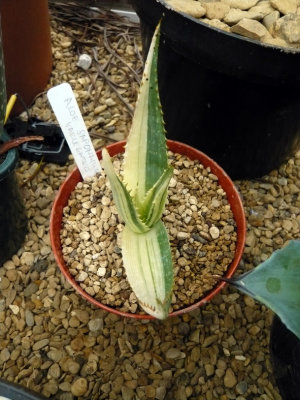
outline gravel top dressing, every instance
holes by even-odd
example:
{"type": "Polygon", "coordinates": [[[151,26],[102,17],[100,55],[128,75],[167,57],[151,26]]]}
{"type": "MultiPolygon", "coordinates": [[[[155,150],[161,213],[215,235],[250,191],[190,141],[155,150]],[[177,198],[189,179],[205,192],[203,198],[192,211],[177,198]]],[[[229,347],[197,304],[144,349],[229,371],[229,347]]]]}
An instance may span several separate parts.
{"type": "Polygon", "coordinates": [[[267,45],[282,47],[284,49],[289,48],[296,52],[300,50],[300,0],[196,0],[165,0],[167,7],[170,7],[179,12],[185,13],[213,27],[245,37],[256,40],[267,45]]]}
{"type": "MultiPolygon", "coordinates": [[[[217,181],[217,177],[196,161],[191,161],[187,157],[169,152],[170,159],[175,171],[169,186],[168,199],[163,219],[168,231],[173,256],[175,281],[171,311],[180,309],[199,301],[202,296],[216,284],[213,274],[224,274],[234,257],[236,237],[235,224],[225,193],[217,181]]],[[[122,263],[121,252],[121,238],[123,226],[118,216],[109,185],[104,175],[78,183],[65,209],[61,234],[64,258],[72,275],[85,291],[103,303],[127,312],[140,312],[135,295],[130,289],[122,263]]],[[[122,175],[122,156],[114,161],[115,169],[122,175]]]]}
{"type": "MultiPolygon", "coordinates": [[[[208,304],[192,312],[162,321],[138,321],[122,318],[94,307],[79,296],[62,275],[56,264],[51,250],[49,236],[49,217],[57,190],[74,165],[71,159],[66,166],[44,163],[38,171],[38,163],[20,159],[18,173],[29,219],[29,232],[21,249],[0,268],[0,377],[15,382],[57,400],[142,400],[147,399],[170,400],[281,400],[273,379],[269,356],[269,337],[272,312],[250,298],[227,286],[208,304]]],[[[125,138],[131,123],[131,110],[134,106],[138,85],[133,70],[141,74],[140,40],[138,29],[121,25],[119,21],[110,17],[103,23],[103,16],[92,24],[90,14],[84,17],[84,7],[60,6],[50,1],[52,14],[53,71],[48,87],[66,81],[70,82],[77,96],[80,107],[96,148],[125,138]],[[79,51],[91,55],[93,62],[88,72],[77,66],[79,51]],[[94,59],[96,53],[102,70],[94,59]],[[107,28],[104,36],[103,25],[107,28]]],[[[237,274],[250,270],[291,239],[300,239],[300,151],[278,169],[260,179],[235,182],[242,197],[247,219],[247,237],[245,251],[237,274]]],[[[183,239],[188,230],[175,225],[178,202],[170,203],[177,207],[164,218],[180,236],[173,235],[188,264],[193,256],[187,253],[191,241],[183,239]]],[[[40,94],[30,109],[31,113],[47,121],[55,121],[45,94],[40,94]]],[[[115,216],[108,207],[111,198],[107,195],[98,206],[115,216]]],[[[203,245],[198,228],[196,236],[193,241],[203,245]]],[[[220,219],[215,225],[220,231],[220,219]]],[[[187,214],[185,225],[192,215],[187,214]]]]}

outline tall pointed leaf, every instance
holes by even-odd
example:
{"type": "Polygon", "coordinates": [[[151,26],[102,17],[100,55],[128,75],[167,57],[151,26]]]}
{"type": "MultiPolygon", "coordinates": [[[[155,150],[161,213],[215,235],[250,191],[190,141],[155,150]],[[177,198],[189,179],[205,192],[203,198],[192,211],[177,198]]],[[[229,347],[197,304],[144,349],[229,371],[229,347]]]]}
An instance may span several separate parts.
{"type": "Polygon", "coordinates": [[[167,167],[168,163],[167,159],[166,142],[162,112],[159,97],[157,77],[157,63],[160,26],[158,26],[154,34],[145,65],[144,72],[137,101],[131,129],[128,139],[125,156],[124,171],[124,180],[128,185],[128,189],[134,193],[138,203],[142,201],[149,189],[153,186],[163,173],[167,167]]]}
{"type": "Polygon", "coordinates": [[[284,324],[300,339],[300,241],[290,241],[288,245],[282,249],[274,252],[270,258],[254,269],[246,273],[235,279],[228,280],[234,285],[243,292],[261,302],[274,311],[281,319],[284,324]]]}

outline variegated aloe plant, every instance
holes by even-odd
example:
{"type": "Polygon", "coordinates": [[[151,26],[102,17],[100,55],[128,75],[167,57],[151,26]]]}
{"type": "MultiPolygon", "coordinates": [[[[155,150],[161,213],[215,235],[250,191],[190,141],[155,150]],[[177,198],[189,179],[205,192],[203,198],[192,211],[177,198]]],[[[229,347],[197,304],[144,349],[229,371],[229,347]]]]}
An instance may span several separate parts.
{"type": "Polygon", "coordinates": [[[172,169],[168,164],[165,133],[163,119],[158,91],[157,74],[157,65],[159,34],[159,26],[158,26],[152,40],[145,67],[131,129],[125,149],[124,164],[124,176],[122,181],[115,173],[108,153],[105,148],[102,153],[103,165],[111,185],[113,195],[119,214],[125,222],[125,227],[122,233],[122,248],[123,260],[128,280],[141,305],[146,312],[157,318],[162,319],[167,317],[172,295],[173,277],[173,267],[168,235],[161,218],[164,209],[167,193],[168,184],[172,175],[172,169]]]}

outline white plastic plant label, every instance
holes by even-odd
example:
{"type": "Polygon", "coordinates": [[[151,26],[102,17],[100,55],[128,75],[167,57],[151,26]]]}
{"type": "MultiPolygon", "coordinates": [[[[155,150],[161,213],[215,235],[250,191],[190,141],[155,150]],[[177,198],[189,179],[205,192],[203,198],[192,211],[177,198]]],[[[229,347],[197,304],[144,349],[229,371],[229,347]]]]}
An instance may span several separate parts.
{"type": "Polygon", "coordinates": [[[62,130],[83,179],[94,176],[101,171],[101,167],[80,111],[75,97],[71,87],[68,83],[63,83],[50,89],[47,94],[50,103],[62,130]]]}

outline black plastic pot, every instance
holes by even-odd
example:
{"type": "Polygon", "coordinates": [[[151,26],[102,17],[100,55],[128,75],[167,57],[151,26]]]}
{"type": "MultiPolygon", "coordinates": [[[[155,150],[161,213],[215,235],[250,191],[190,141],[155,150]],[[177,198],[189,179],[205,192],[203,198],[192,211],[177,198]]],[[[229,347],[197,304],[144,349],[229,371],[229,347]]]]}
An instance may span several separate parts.
{"type": "Polygon", "coordinates": [[[28,389],[16,384],[0,379],[0,399],[2,395],[4,398],[5,396],[5,400],[46,400],[46,398],[28,389]]]}
{"type": "Polygon", "coordinates": [[[217,161],[232,178],[249,178],[262,176],[278,166],[296,151],[300,143],[300,52],[295,53],[278,47],[267,46],[253,40],[219,30],[186,15],[167,8],[162,0],[132,0],[132,4],[140,18],[144,53],[147,52],[153,31],[158,21],[162,18],[162,37],[159,55],[158,75],[161,99],[165,118],[168,138],[185,142],[199,149],[217,161]]]}
{"type": "MultiPolygon", "coordinates": [[[[27,229],[27,219],[25,209],[16,176],[14,170],[17,164],[18,158],[18,154],[16,148],[8,151],[2,159],[0,158],[0,266],[14,254],[15,254],[22,244],[24,240],[27,229]]],[[[4,135],[7,139],[9,138],[4,135]]]]}
{"type": "Polygon", "coordinates": [[[271,361],[272,363],[274,376],[283,400],[300,400],[300,340],[289,330],[286,327],[277,316],[275,316],[272,323],[270,341],[270,347],[271,361]]]}

